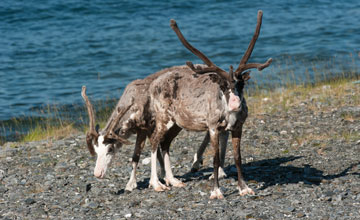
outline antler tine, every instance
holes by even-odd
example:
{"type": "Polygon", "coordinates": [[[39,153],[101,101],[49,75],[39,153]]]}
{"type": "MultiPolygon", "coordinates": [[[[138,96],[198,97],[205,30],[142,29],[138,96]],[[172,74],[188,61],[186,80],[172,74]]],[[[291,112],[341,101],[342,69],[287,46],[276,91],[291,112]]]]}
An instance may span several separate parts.
{"type": "Polygon", "coordinates": [[[178,27],[178,26],[175,20],[173,19],[170,20],[170,25],[171,27],[174,31],[183,45],[195,55],[199,57],[204,63],[210,67],[213,66],[215,66],[215,64],[200,51],[192,46],[185,38],[178,27]]]}
{"type": "Polygon", "coordinates": [[[86,86],[84,86],[83,85],[81,94],[86,104],[89,116],[89,124],[90,130],[89,132],[93,135],[98,136],[98,135],[95,129],[95,117],[93,107],[86,94],[86,86]]]}
{"type": "Polygon", "coordinates": [[[248,59],[249,59],[254,48],[256,42],[260,33],[261,26],[262,22],[262,17],[263,13],[260,9],[258,12],[257,19],[257,25],[255,31],[255,32],[252,39],[249,44],[248,48],[241,60],[239,65],[247,63],[248,59]]]}
{"type": "Polygon", "coordinates": [[[237,74],[239,74],[247,69],[256,68],[260,71],[265,68],[269,66],[271,64],[272,60],[271,58],[269,59],[264,63],[263,64],[257,63],[246,64],[250,57],[254,48],[256,42],[260,33],[261,26],[262,22],[262,17],[263,13],[260,9],[258,12],[257,19],[257,24],[254,35],[250,42],[246,52],[245,53],[242,58],[238,67],[235,72],[237,74]]]}
{"type": "Polygon", "coordinates": [[[200,51],[192,46],[185,38],[181,32],[175,20],[171,18],[170,22],[170,26],[174,31],[183,45],[195,55],[199,57],[208,67],[209,68],[195,68],[193,64],[192,63],[188,61],[187,64],[193,71],[199,74],[210,72],[215,72],[217,73],[229,81],[229,77],[226,71],[223,70],[217,66],[206,56],[200,51]]]}

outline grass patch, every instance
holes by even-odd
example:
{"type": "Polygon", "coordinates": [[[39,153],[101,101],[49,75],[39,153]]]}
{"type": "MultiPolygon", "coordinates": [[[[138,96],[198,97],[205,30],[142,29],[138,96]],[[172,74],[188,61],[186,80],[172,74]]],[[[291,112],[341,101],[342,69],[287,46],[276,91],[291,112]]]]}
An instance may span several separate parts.
{"type": "Polygon", "coordinates": [[[27,142],[43,140],[47,140],[51,139],[51,140],[55,139],[55,140],[67,137],[68,136],[75,133],[79,133],[80,131],[73,126],[72,124],[67,124],[69,125],[56,126],[52,125],[48,126],[44,126],[46,127],[40,125],[32,129],[25,135],[21,138],[22,143],[23,142],[27,142]]]}
{"type": "MultiPolygon", "coordinates": [[[[250,95],[245,96],[248,100],[249,112],[256,115],[263,114],[272,114],[276,112],[287,112],[291,107],[305,105],[306,107],[315,112],[328,110],[334,106],[339,107],[349,105],[356,106],[360,105],[360,89],[358,84],[350,83],[356,80],[359,80],[359,76],[349,78],[339,78],[328,81],[315,83],[306,85],[294,85],[279,90],[269,91],[260,90],[250,95]]],[[[344,115],[343,117],[347,120],[352,120],[350,115],[344,115]]]]}

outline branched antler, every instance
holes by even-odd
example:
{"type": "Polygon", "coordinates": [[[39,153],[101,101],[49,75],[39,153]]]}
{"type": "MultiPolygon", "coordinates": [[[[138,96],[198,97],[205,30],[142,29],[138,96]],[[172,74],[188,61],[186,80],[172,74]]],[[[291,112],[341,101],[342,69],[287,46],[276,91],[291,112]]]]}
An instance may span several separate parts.
{"type": "Polygon", "coordinates": [[[270,57],[265,63],[251,63],[247,64],[248,61],[251,55],[259,35],[262,22],[262,18],[263,12],[259,9],[257,17],[257,24],[255,32],[246,52],[244,54],[237,69],[234,72],[232,66],[230,69],[231,74],[225,71],[216,65],[207,57],[200,51],[192,46],[185,38],[181,32],[175,20],[171,19],[170,24],[171,27],[175,32],[182,44],[195,55],[199,57],[208,67],[198,67],[200,66],[195,67],[193,63],[189,61],[185,63],[189,66],[189,68],[196,73],[201,74],[210,72],[214,72],[218,74],[229,81],[231,86],[231,84],[233,82],[234,74],[236,78],[240,79],[240,77],[245,80],[250,79],[249,72],[243,73],[246,69],[256,68],[260,71],[267,67],[271,64],[272,60],[270,57]]]}
{"type": "MultiPolygon", "coordinates": [[[[96,143],[99,136],[98,132],[95,128],[95,116],[92,104],[91,103],[86,94],[86,86],[84,86],[83,85],[81,94],[86,104],[89,116],[89,126],[90,130],[87,133],[86,139],[87,145],[88,148],[91,154],[91,155],[95,156],[95,152],[93,143],[94,139],[96,143]]],[[[104,137],[104,139],[110,139],[118,141],[124,144],[128,145],[132,144],[132,143],[124,138],[121,137],[114,132],[114,129],[117,124],[120,120],[123,115],[129,110],[133,103],[133,99],[130,105],[123,109],[118,109],[118,113],[116,117],[112,122],[104,137]]]]}
{"type": "Polygon", "coordinates": [[[199,57],[208,67],[209,68],[205,68],[199,67],[195,68],[192,62],[188,61],[187,64],[193,71],[200,74],[210,72],[214,72],[218,74],[224,78],[228,80],[230,80],[230,78],[226,71],[217,66],[207,57],[200,51],[192,46],[185,38],[178,27],[176,21],[173,19],[170,20],[170,25],[171,27],[174,31],[183,45],[195,55],[199,57]]]}

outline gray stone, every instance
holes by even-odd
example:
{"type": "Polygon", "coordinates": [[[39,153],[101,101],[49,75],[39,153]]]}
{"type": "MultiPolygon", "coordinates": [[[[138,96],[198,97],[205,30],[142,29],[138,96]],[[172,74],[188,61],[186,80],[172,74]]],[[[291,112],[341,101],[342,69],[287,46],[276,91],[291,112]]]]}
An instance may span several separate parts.
{"type": "Polygon", "coordinates": [[[0,170],[0,182],[5,176],[5,171],[4,170],[0,170]]]}
{"type": "Polygon", "coordinates": [[[36,201],[35,200],[31,198],[27,198],[24,202],[26,203],[24,204],[30,205],[36,203],[36,201]]]}

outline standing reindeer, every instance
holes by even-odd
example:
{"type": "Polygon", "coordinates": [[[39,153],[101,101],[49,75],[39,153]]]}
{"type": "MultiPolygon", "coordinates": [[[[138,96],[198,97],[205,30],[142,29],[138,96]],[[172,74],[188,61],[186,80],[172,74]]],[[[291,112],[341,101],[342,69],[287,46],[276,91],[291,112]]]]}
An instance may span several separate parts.
{"type": "MultiPolygon", "coordinates": [[[[214,186],[209,199],[222,199],[223,195],[219,187],[218,177],[219,161],[219,133],[223,131],[231,131],[232,135],[233,153],[238,175],[238,188],[240,195],[254,194],[253,190],[248,187],[245,182],[242,175],[240,145],[242,131],[242,127],[247,117],[247,109],[246,102],[243,96],[243,90],[245,82],[250,78],[249,73],[243,71],[253,68],[261,70],[269,66],[272,61],[271,57],[267,62],[262,64],[256,63],[251,63],[247,64],[260,32],[262,17],[262,11],[258,11],[256,31],[237,69],[234,71],[231,65],[229,73],[217,66],[201,52],[188,43],[180,31],[175,21],[171,19],[171,26],[184,46],[202,60],[207,65],[194,65],[190,62],[187,62],[187,66],[177,66],[164,70],[167,71],[155,79],[151,84],[149,89],[153,114],[155,118],[156,126],[150,139],[152,147],[151,158],[151,176],[150,183],[156,191],[161,191],[167,188],[159,181],[156,170],[156,153],[159,144],[166,139],[166,135],[170,132],[175,135],[183,128],[192,131],[208,131],[210,136],[210,141],[214,151],[214,186]]],[[[169,145],[162,147],[162,151],[164,160],[166,179],[170,180],[174,179],[171,169],[169,155],[169,145]]]]}

